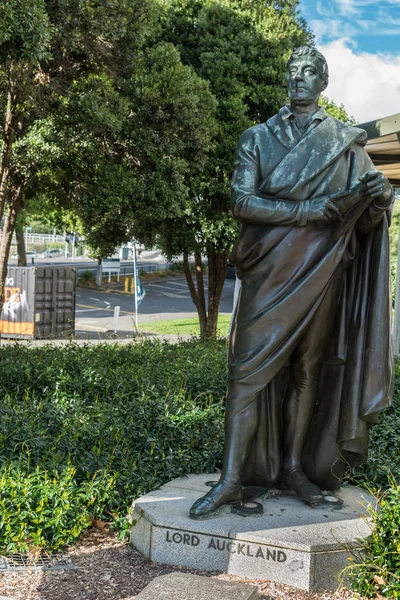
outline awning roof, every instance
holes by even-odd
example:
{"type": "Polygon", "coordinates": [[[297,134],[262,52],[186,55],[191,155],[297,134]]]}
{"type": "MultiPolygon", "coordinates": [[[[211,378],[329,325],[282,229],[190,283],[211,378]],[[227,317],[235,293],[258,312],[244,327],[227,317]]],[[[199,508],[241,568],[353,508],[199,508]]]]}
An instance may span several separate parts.
{"type": "Polygon", "coordinates": [[[393,186],[400,186],[400,113],[394,115],[366,123],[356,125],[365,130],[368,135],[368,142],[366,148],[375,165],[389,180],[393,186]]]}

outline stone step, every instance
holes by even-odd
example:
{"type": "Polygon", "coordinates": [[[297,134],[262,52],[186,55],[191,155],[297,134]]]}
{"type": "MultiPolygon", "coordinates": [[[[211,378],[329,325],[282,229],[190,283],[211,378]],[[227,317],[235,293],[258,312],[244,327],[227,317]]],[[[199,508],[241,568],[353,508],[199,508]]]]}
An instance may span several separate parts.
{"type": "Polygon", "coordinates": [[[157,577],[136,596],[136,600],[258,600],[258,591],[256,587],[250,585],[218,580],[186,573],[176,572],[170,574],[157,577]]]}

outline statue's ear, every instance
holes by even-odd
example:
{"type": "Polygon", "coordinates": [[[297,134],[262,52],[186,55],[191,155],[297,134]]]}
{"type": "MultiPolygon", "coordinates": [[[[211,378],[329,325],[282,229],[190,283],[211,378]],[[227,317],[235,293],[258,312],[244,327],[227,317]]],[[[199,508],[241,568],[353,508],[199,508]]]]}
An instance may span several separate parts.
{"type": "Polygon", "coordinates": [[[322,86],[322,91],[324,91],[328,86],[328,80],[325,80],[322,86]]]}

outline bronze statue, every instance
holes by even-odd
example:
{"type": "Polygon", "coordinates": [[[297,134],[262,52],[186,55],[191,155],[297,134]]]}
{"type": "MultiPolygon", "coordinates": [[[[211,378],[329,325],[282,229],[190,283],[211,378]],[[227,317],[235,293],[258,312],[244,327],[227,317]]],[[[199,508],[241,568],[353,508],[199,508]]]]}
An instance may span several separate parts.
{"type": "Polygon", "coordinates": [[[394,194],[388,180],[376,170],[364,148],[367,138],[365,131],[345,124],[330,116],[318,105],[319,96],[329,83],[326,59],[314,48],[303,46],[295,50],[288,61],[286,74],[290,103],[265,123],[250,128],[241,136],[235,159],[232,183],[232,212],[241,223],[241,232],[231,256],[241,283],[240,295],[234,314],[230,343],[223,468],[219,482],[191,507],[191,518],[201,519],[215,514],[221,505],[242,501],[244,485],[284,487],[294,490],[303,501],[313,506],[322,501],[322,490],[337,490],[347,469],[366,460],[369,427],[378,421],[379,412],[390,403],[393,379],[390,327],[391,314],[388,228],[394,194]]]}

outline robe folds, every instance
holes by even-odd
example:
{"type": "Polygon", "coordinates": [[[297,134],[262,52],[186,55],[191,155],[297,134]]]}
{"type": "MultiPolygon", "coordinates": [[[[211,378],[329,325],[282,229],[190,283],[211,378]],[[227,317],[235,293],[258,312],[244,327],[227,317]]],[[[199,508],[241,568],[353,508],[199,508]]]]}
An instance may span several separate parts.
{"type": "Polygon", "coordinates": [[[369,426],[377,422],[380,411],[390,404],[393,384],[393,354],[391,340],[390,262],[388,236],[389,211],[381,210],[378,202],[364,199],[346,213],[343,220],[327,225],[307,224],[308,201],[321,196],[334,196],[350,190],[364,173],[375,169],[365,150],[366,133],[328,116],[297,140],[290,136],[289,125],[278,114],[266,123],[250,128],[241,137],[236,155],[232,185],[232,211],[241,223],[241,233],[230,256],[241,282],[239,298],[233,315],[229,354],[229,379],[227,401],[227,419],[244,411],[252,401],[258,404],[259,425],[244,467],[243,483],[248,485],[279,486],[282,457],[282,405],[289,379],[291,355],[309,326],[329,287],[335,273],[343,271],[343,281],[334,318],[333,336],[327,342],[321,369],[318,397],[303,454],[303,468],[309,479],[324,489],[337,489],[349,466],[356,466],[367,458],[369,426]]]}

